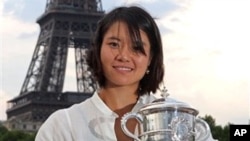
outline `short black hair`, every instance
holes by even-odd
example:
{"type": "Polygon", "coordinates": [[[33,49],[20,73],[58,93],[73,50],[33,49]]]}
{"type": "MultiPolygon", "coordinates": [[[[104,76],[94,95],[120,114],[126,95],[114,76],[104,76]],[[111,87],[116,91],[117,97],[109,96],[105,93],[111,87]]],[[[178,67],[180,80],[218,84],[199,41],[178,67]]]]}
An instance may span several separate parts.
{"type": "MultiPolygon", "coordinates": [[[[117,21],[121,21],[127,24],[132,42],[138,41],[138,36],[141,42],[140,30],[144,31],[148,37],[150,44],[150,50],[151,62],[148,68],[150,74],[145,74],[140,82],[138,90],[139,95],[141,95],[152,92],[155,93],[163,79],[164,75],[163,53],[162,44],[160,33],[157,25],[154,18],[145,10],[143,8],[136,6],[132,6],[128,7],[122,6],[123,7],[118,7],[114,9],[105,15],[98,23],[97,29],[93,41],[91,48],[89,50],[87,58],[87,62],[94,76],[100,87],[105,86],[105,81],[106,79],[103,72],[100,56],[101,47],[103,40],[104,36],[109,28],[117,21]]],[[[141,53],[145,54],[143,46],[138,45],[136,50],[141,52],[141,53]]]]}

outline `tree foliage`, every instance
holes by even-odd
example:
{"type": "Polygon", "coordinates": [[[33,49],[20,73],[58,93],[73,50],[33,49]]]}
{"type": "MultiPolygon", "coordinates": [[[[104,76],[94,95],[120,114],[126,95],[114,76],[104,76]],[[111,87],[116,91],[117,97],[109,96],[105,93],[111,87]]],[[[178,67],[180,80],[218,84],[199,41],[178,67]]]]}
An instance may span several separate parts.
{"type": "Polygon", "coordinates": [[[35,139],[35,133],[28,133],[21,131],[8,131],[5,127],[0,125],[0,141],[34,141],[35,139]]]}
{"type": "Polygon", "coordinates": [[[210,127],[213,138],[218,140],[221,141],[229,141],[229,125],[230,125],[229,123],[223,127],[220,125],[216,125],[216,122],[214,118],[210,115],[205,115],[205,117],[200,117],[207,122],[210,127]]]}

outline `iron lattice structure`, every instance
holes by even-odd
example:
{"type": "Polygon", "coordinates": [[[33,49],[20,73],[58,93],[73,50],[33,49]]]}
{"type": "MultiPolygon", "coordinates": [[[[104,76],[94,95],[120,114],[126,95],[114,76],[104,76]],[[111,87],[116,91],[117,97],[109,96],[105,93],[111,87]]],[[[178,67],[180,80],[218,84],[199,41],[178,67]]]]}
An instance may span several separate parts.
{"type": "Polygon", "coordinates": [[[104,11],[102,9],[101,0],[47,0],[46,5],[45,12],[38,18],[37,22],[40,26],[40,33],[38,39],[32,58],[29,68],[19,95],[8,102],[9,106],[7,110],[7,120],[15,119],[19,121],[38,121],[43,122],[53,112],[58,109],[67,107],[73,104],[84,100],[92,95],[96,88],[96,84],[94,81],[86,63],[86,52],[90,46],[91,39],[97,27],[98,20],[104,15],[104,11]],[[77,92],[62,92],[63,88],[66,66],[68,50],[70,48],[75,48],[75,56],[77,87],[77,92]]]}

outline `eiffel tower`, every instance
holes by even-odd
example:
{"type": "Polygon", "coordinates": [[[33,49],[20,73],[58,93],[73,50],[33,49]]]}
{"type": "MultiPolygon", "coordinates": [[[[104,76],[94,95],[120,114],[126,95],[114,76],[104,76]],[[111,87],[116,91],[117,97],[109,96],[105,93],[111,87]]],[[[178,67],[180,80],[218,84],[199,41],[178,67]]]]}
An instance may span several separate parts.
{"type": "Polygon", "coordinates": [[[86,52],[90,46],[91,39],[97,27],[97,23],[100,18],[104,16],[101,0],[47,0],[45,12],[36,20],[40,27],[40,32],[30,65],[19,95],[16,97],[8,101],[7,117],[6,128],[28,131],[36,131],[40,126],[48,117],[50,114],[59,109],[68,107],[75,103],[78,103],[90,97],[96,89],[96,84],[94,81],[86,63],[86,52]],[[77,92],[62,92],[64,82],[67,58],[69,48],[74,48],[75,52],[75,59],[77,88],[77,92]]]}

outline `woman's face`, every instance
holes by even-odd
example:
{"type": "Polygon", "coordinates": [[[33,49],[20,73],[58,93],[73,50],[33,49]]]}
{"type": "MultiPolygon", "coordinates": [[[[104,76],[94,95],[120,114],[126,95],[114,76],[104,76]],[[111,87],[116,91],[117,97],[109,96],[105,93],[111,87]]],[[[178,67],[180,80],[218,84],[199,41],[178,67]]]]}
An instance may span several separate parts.
{"type": "Polygon", "coordinates": [[[119,22],[117,21],[108,29],[104,36],[103,41],[101,47],[101,61],[104,73],[106,79],[105,86],[130,86],[128,85],[138,86],[139,82],[143,77],[150,63],[150,43],[146,33],[140,30],[140,34],[143,45],[146,55],[138,51],[133,50],[132,46],[132,42],[130,36],[127,25],[123,22],[119,22]]]}

